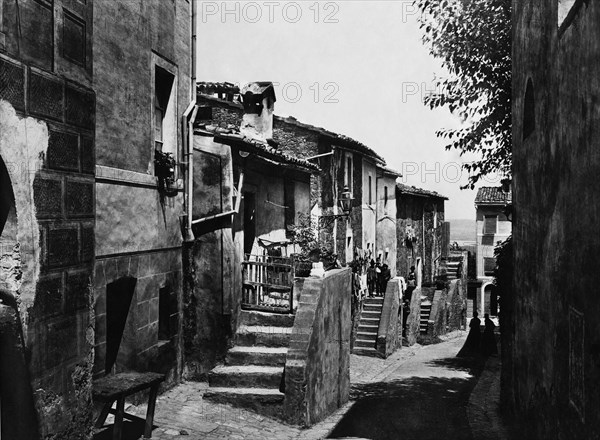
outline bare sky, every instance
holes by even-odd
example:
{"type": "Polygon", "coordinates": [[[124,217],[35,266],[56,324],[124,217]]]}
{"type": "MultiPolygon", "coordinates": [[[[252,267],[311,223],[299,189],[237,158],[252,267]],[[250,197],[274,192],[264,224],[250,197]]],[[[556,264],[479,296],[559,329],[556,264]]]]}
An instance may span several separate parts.
{"type": "MultiPolygon", "coordinates": [[[[228,81],[242,85],[251,81],[271,81],[276,83],[276,114],[293,116],[301,121],[347,135],[368,145],[385,158],[389,166],[403,173],[403,183],[437,191],[449,197],[446,207],[446,219],[474,218],[474,191],[460,190],[460,185],[466,183],[466,173],[460,170],[462,159],[456,151],[445,152],[444,142],[435,136],[436,129],[459,126],[459,121],[446,110],[430,110],[422,104],[422,96],[431,91],[434,75],[443,73],[438,61],[432,58],[423,44],[412,0],[371,1],[367,0],[317,1],[198,1],[198,43],[197,76],[199,81],[228,81]]],[[[498,185],[491,179],[485,185],[498,185]]]]}

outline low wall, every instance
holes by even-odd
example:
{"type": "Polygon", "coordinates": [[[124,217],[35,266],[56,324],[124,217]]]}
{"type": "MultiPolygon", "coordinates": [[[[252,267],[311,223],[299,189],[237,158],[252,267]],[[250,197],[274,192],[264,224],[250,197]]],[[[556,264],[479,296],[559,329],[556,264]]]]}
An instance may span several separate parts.
{"type": "Polygon", "coordinates": [[[466,290],[461,279],[457,279],[451,281],[446,289],[442,290],[436,290],[432,302],[432,307],[428,325],[427,336],[433,337],[445,334],[450,331],[456,330],[463,327],[466,319],[466,290]]]}
{"type": "Polygon", "coordinates": [[[288,422],[305,426],[310,426],[322,420],[348,401],[350,385],[350,345],[349,337],[351,330],[351,269],[346,268],[328,271],[323,278],[311,277],[304,280],[293,327],[285,367],[285,385],[284,416],[288,422]]]}
{"type": "Polygon", "coordinates": [[[422,288],[418,287],[413,290],[410,305],[410,312],[407,318],[406,327],[406,336],[407,344],[410,346],[414,345],[417,341],[417,336],[418,338],[420,332],[419,327],[420,323],[421,303],[422,288]]]}
{"type": "Polygon", "coordinates": [[[402,321],[402,316],[400,312],[399,314],[402,294],[400,277],[396,277],[388,282],[384,299],[378,333],[376,347],[377,351],[385,358],[392,354],[396,349],[401,347],[402,343],[401,337],[402,321]]]}

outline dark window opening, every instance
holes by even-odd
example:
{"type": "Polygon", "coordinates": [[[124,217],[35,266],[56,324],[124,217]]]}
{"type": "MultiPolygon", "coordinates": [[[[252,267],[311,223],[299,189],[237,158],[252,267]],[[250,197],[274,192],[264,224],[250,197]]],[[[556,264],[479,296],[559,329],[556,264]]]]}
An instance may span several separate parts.
{"type": "Polygon", "coordinates": [[[388,215],[388,187],[386,186],[384,186],[384,214],[388,215]]]}
{"type": "Polygon", "coordinates": [[[163,341],[170,340],[174,333],[174,329],[171,328],[171,315],[176,312],[173,306],[174,293],[168,287],[164,287],[159,290],[159,312],[158,335],[158,340],[163,341]]]}
{"type": "Polygon", "coordinates": [[[347,158],[346,175],[346,180],[348,188],[352,191],[352,157],[348,156],[347,158]]]}
{"type": "MultiPolygon", "coordinates": [[[[132,277],[123,277],[107,285],[106,290],[106,332],[106,347],[105,370],[106,374],[110,373],[116,361],[123,335],[137,280],[132,277]]],[[[126,351],[135,347],[125,347],[126,351]]]]}
{"type": "Polygon", "coordinates": [[[484,257],[484,275],[489,276],[493,276],[494,274],[495,269],[496,265],[496,261],[495,258],[491,257],[484,257]]]}
{"type": "Polygon", "coordinates": [[[172,148],[164,148],[165,143],[169,144],[173,141],[167,138],[166,130],[165,118],[170,101],[174,79],[174,76],[165,70],[157,66],[155,68],[155,85],[154,108],[154,130],[155,148],[161,151],[170,151],[172,148]]]}
{"type": "Polygon", "coordinates": [[[497,230],[497,216],[484,216],[484,227],[483,234],[487,235],[496,234],[497,230]]]}
{"type": "Polygon", "coordinates": [[[372,204],[372,178],[370,175],[368,178],[368,198],[369,204],[372,204]]]}
{"type": "Polygon", "coordinates": [[[295,225],[296,219],[295,192],[295,182],[290,180],[286,179],[284,183],[284,195],[285,217],[285,223],[286,235],[289,237],[291,233],[290,228],[295,225]]]}
{"type": "Polygon", "coordinates": [[[523,139],[525,139],[533,133],[535,129],[535,100],[533,84],[531,79],[532,78],[528,79],[525,96],[523,118],[523,139]]]}

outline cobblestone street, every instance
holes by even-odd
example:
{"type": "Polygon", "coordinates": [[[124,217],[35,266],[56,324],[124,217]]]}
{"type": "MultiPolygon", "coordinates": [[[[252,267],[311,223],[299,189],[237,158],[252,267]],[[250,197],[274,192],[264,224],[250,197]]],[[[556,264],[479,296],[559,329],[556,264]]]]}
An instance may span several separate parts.
{"type": "MultiPolygon", "coordinates": [[[[427,346],[416,345],[399,350],[387,359],[351,355],[351,373],[352,389],[350,402],[324,421],[306,430],[291,426],[247,410],[203,400],[202,396],[208,384],[188,382],[160,396],[157,405],[153,438],[160,440],[189,439],[311,439],[353,437],[375,439],[440,439],[475,439],[484,438],[491,440],[506,438],[496,413],[499,378],[498,358],[490,358],[484,373],[482,361],[458,359],[454,357],[464,342],[467,333],[460,331],[446,335],[441,343],[427,346]]],[[[140,434],[135,425],[130,423],[126,434],[128,439],[137,439],[140,434]]],[[[143,417],[146,409],[144,405],[128,407],[128,412],[143,417]]],[[[110,438],[110,429],[106,429],[97,439],[110,438]]]]}

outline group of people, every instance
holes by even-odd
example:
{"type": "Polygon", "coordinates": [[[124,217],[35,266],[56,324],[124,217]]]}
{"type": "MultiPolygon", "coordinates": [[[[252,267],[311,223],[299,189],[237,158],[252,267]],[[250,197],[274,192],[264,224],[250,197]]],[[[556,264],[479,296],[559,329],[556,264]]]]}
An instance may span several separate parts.
{"type": "Polygon", "coordinates": [[[481,322],[476,311],[474,313],[469,325],[470,330],[464,345],[457,355],[460,357],[466,357],[479,355],[488,356],[498,354],[494,330],[496,326],[487,313],[484,316],[484,330],[482,335],[481,330],[481,322]]]}
{"type": "Polygon", "coordinates": [[[387,264],[381,264],[380,258],[378,256],[377,261],[371,260],[368,268],[367,269],[367,285],[369,297],[378,296],[384,296],[388,282],[391,277],[391,272],[387,264]]]}

